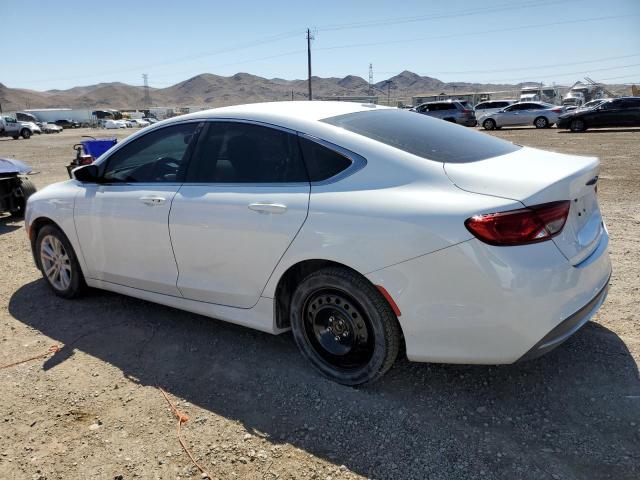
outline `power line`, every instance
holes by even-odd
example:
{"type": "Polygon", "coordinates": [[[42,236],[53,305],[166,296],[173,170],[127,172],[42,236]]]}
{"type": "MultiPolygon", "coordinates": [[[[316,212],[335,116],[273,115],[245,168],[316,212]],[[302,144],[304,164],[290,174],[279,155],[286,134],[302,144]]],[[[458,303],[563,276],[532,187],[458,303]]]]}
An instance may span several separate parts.
{"type": "Polygon", "coordinates": [[[213,56],[248,48],[255,46],[290,38],[300,35],[304,30],[298,29],[299,30],[291,31],[254,40],[226,48],[211,51],[183,57],[178,57],[170,60],[143,65],[139,65],[130,68],[110,70],[86,75],[58,78],[49,78],[45,80],[25,82],[28,86],[30,84],[47,83],[57,81],[65,81],[86,78],[94,78],[116,73],[124,73],[139,70],[142,68],[146,69],[155,67],[182,63],[191,60],[213,56]]]}
{"type": "Polygon", "coordinates": [[[316,48],[318,51],[353,48],[379,46],[383,46],[406,43],[419,42],[429,40],[451,38],[456,38],[466,36],[480,35],[494,33],[499,33],[511,31],[519,31],[525,29],[537,28],[570,24],[625,18],[640,16],[640,14],[633,14],[629,15],[623,15],[600,17],[594,17],[583,19],[578,19],[540,24],[528,25],[522,25],[511,27],[481,31],[456,33],[406,39],[373,42],[352,44],[347,44],[316,48]]]}
{"type": "Polygon", "coordinates": [[[561,3],[582,2],[583,0],[549,0],[545,1],[529,1],[522,3],[515,4],[512,2],[491,7],[483,7],[475,9],[467,9],[450,13],[400,17],[384,19],[364,21],[345,24],[338,24],[318,27],[318,31],[332,31],[361,28],[365,28],[375,26],[392,25],[406,23],[410,23],[441,19],[492,13],[530,7],[535,7],[537,8],[561,3]]]}

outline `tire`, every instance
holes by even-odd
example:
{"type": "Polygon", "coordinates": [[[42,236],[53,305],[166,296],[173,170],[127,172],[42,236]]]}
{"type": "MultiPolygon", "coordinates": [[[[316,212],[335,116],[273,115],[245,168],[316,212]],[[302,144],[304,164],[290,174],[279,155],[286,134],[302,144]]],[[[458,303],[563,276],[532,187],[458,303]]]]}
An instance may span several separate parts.
{"type": "Polygon", "coordinates": [[[340,384],[351,386],[367,384],[377,380],[391,368],[399,352],[401,335],[397,318],[386,300],[368,280],[353,271],[340,267],[328,267],[310,274],[298,284],[291,301],[291,322],[294,339],[303,356],[326,377],[340,384]]]}
{"type": "Polygon", "coordinates": [[[18,140],[19,139],[19,135],[14,135],[16,136],[12,136],[12,137],[14,140],[18,140]]]}
{"type": "Polygon", "coordinates": [[[496,129],[496,124],[495,120],[491,119],[487,119],[483,121],[482,125],[485,130],[492,130],[496,129]]]}
{"type": "Polygon", "coordinates": [[[36,192],[36,187],[31,181],[26,179],[22,179],[19,188],[20,192],[20,196],[18,198],[18,209],[11,212],[11,216],[15,218],[21,218],[24,216],[26,205],[27,200],[30,196],[36,192]]]}
{"type": "Polygon", "coordinates": [[[586,131],[587,129],[586,123],[581,119],[575,119],[571,121],[569,128],[571,132],[577,133],[586,131]]]}
{"type": "Polygon", "coordinates": [[[39,230],[35,245],[35,251],[38,265],[46,282],[56,295],[69,299],[79,297],[86,289],[86,284],[75,253],[68,239],[60,229],[53,225],[46,225],[39,230]],[[46,273],[53,268],[51,275],[46,273]]]}
{"type": "Polygon", "coordinates": [[[535,127],[540,129],[544,128],[548,128],[550,125],[548,119],[545,117],[541,116],[536,118],[533,123],[535,127]]]}
{"type": "Polygon", "coordinates": [[[31,131],[25,128],[21,130],[20,135],[21,135],[23,139],[29,139],[31,136],[31,131]]]}

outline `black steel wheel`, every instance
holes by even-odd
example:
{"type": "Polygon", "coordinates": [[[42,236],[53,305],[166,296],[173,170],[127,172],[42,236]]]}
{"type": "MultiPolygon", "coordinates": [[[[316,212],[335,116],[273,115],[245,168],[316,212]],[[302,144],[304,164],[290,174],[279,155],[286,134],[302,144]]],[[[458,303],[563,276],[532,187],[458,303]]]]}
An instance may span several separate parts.
{"type": "Polygon", "coordinates": [[[391,368],[397,356],[400,343],[400,329],[397,319],[388,303],[370,282],[355,272],[341,267],[331,267],[314,272],[302,280],[293,295],[291,305],[291,323],[295,340],[303,355],[323,374],[336,382],[348,385],[360,385],[374,381],[391,368]]]}

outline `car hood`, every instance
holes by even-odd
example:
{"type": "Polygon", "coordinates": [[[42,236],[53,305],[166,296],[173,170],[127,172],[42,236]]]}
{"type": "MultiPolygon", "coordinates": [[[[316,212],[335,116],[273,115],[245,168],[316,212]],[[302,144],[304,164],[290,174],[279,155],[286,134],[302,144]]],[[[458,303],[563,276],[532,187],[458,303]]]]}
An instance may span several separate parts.
{"type": "Polygon", "coordinates": [[[19,160],[11,159],[6,159],[0,158],[0,174],[7,173],[12,173],[27,174],[32,172],[32,168],[27,165],[19,160]]]}

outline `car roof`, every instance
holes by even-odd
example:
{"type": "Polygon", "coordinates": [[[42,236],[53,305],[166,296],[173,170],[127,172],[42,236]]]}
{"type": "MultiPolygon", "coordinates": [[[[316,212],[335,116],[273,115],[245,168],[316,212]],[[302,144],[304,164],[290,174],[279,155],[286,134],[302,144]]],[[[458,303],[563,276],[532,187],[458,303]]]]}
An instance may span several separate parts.
{"type": "Polygon", "coordinates": [[[319,121],[323,119],[352,113],[392,108],[371,104],[350,102],[328,101],[281,101],[229,106],[206,110],[178,116],[154,124],[160,126],[191,120],[222,119],[249,120],[275,125],[294,130],[304,131],[304,127],[313,124],[317,125],[319,121]]]}

